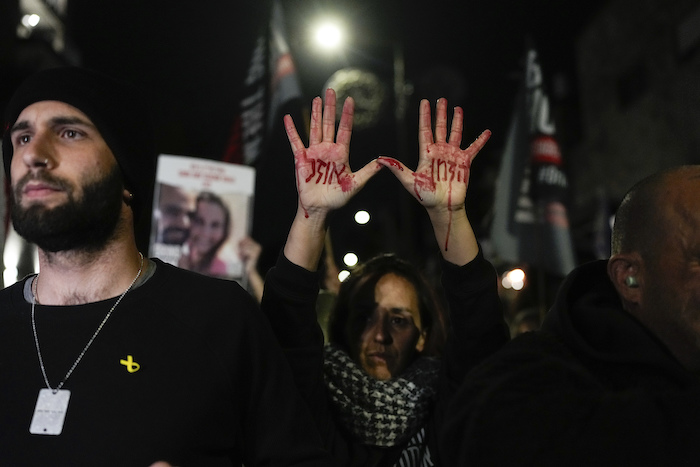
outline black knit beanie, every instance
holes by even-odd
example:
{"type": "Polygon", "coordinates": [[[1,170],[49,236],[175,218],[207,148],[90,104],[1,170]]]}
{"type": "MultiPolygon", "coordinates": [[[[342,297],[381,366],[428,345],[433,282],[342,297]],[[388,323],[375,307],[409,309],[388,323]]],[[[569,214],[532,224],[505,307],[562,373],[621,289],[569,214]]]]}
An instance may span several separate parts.
{"type": "Polygon", "coordinates": [[[76,67],[64,67],[44,70],[32,75],[22,83],[11,98],[5,110],[5,121],[6,133],[2,143],[5,175],[10,181],[10,165],[13,155],[13,149],[9,131],[22,111],[28,106],[39,101],[59,101],[77,108],[90,118],[113,153],[121,170],[125,187],[134,195],[131,204],[137,223],[140,216],[150,212],[156,164],[156,154],[151,116],[145,101],[137,90],[130,85],[98,72],[76,67]]]}

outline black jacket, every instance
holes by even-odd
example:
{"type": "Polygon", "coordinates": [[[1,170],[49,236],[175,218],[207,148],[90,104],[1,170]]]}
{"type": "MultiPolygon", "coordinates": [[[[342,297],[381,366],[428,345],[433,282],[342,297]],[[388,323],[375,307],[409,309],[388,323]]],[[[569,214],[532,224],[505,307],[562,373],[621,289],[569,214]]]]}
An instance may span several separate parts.
{"type": "Polygon", "coordinates": [[[686,371],[663,344],[638,321],[622,309],[620,300],[606,273],[606,261],[600,261],[581,266],[570,274],[562,286],[553,307],[549,312],[540,331],[521,335],[469,374],[451,405],[450,418],[443,426],[440,449],[450,465],[497,466],[531,465],[535,466],[588,465],[700,465],[700,387],[697,376],[686,371]]]}
{"type": "MultiPolygon", "coordinates": [[[[308,401],[327,446],[335,458],[344,466],[394,466],[406,445],[384,448],[364,445],[356,440],[337,419],[331,407],[323,380],[323,335],[316,321],[315,304],[318,293],[318,276],[293,264],[281,255],[277,265],[267,274],[262,308],[269,314],[271,324],[291,365],[301,392],[308,401]]],[[[430,450],[430,462],[437,466],[451,464],[441,462],[436,440],[437,428],[445,417],[446,403],[466,373],[485,358],[503,346],[509,339],[497,290],[496,271],[480,252],[476,259],[461,267],[442,261],[442,281],[450,312],[451,326],[440,373],[437,399],[426,429],[426,444],[430,450]]]]}

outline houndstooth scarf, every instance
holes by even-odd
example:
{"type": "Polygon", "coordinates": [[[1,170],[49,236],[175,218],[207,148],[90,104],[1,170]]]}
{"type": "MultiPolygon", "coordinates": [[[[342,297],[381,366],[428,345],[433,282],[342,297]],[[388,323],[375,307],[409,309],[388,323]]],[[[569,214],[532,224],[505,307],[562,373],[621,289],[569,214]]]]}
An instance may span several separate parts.
{"type": "Polygon", "coordinates": [[[330,344],[325,347],[324,364],[325,381],[333,404],[340,415],[342,423],[362,444],[384,447],[399,445],[409,440],[425,423],[432,407],[435,395],[439,362],[436,358],[420,357],[398,377],[383,381],[375,379],[367,374],[343,351],[330,344]]]}

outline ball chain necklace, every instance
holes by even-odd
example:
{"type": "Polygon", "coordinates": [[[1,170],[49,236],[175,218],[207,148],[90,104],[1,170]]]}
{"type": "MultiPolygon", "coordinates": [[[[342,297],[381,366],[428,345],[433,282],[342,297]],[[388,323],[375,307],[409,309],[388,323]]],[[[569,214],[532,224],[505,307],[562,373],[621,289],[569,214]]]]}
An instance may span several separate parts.
{"type": "Polygon", "coordinates": [[[31,434],[56,435],[61,434],[70,395],[70,390],[61,389],[81,360],[113,312],[141,275],[143,269],[144,259],[143,253],[139,252],[140,260],[140,266],[136,275],[124,292],[118,298],[108,312],[63,378],[54,389],[50,386],[40,348],[35,319],[35,305],[38,301],[37,296],[38,273],[32,284],[32,292],[33,298],[31,310],[31,320],[34,339],[40,366],[46,387],[40,390],[30,428],[31,434]]]}

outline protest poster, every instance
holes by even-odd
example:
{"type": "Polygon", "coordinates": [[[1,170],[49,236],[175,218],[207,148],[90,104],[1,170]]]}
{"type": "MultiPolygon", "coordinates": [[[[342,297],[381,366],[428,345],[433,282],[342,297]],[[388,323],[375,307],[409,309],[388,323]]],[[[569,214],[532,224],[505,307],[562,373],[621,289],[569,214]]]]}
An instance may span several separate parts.
{"type": "Polygon", "coordinates": [[[155,186],[150,244],[150,255],[177,266],[211,276],[246,282],[244,265],[239,255],[238,246],[241,240],[250,234],[255,181],[255,169],[248,166],[188,156],[161,154],[158,158],[155,186]]]}

